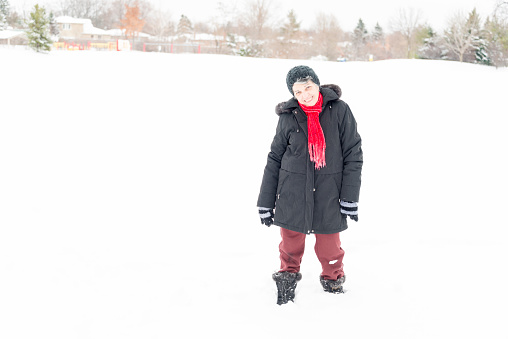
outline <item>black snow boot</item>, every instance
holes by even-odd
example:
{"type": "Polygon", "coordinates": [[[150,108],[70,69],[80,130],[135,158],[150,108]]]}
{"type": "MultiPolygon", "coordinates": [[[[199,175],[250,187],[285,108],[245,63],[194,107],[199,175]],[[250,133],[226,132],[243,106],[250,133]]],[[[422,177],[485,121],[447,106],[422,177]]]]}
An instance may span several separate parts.
{"type": "Polygon", "coordinates": [[[345,281],[345,276],[341,277],[336,280],[329,280],[325,279],[321,276],[320,275],[320,280],[321,284],[323,287],[324,291],[336,294],[340,293],[344,293],[343,289],[343,285],[345,281]]]}
{"type": "Polygon", "coordinates": [[[272,275],[273,279],[276,283],[278,291],[277,300],[277,304],[280,305],[288,303],[290,301],[294,302],[295,292],[296,287],[298,281],[300,281],[302,277],[301,273],[281,272],[277,272],[272,275]]]}

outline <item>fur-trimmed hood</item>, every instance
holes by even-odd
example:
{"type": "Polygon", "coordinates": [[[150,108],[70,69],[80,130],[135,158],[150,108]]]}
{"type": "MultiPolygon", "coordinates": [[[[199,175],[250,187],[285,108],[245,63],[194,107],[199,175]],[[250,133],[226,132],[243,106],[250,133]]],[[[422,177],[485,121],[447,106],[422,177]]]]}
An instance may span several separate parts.
{"type": "MultiPolygon", "coordinates": [[[[328,84],[320,86],[320,91],[323,96],[323,105],[330,101],[339,100],[342,94],[341,88],[337,85],[333,84],[328,84]]],[[[298,101],[294,98],[280,103],[275,107],[275,111],[277,115],[288,114],[292,112],[294,108],[298,108],[298,101]]]]}

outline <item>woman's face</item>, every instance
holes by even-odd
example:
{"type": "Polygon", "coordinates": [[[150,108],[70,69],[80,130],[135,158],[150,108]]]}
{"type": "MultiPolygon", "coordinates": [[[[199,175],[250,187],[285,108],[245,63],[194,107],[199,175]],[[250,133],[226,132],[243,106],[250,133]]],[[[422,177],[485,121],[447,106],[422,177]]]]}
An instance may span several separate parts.
{"type": "Polygon", "coordinates": [[[293,86],[293,91],[294,95],[300,104],[307,106],[312,106],[316,104],[319,98],[319,87],[309,79],[306,84],[301,84],[295,83],[293,86]]]}

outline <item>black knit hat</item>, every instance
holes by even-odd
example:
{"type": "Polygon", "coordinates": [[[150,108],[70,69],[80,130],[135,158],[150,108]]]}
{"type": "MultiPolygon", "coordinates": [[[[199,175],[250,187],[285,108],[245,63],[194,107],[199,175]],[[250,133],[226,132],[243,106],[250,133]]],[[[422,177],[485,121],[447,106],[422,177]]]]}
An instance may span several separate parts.
{"type": "Polygon", "coordinates": [[[303,79],[309,76],[311,77],[313,82],[319,86],[320,86],[319,78],[317,76],[313,69],[307,66],[299,65],[301,66],[296,66],[294,67],[288,72],[286,80],[287,85],[290,92],[293,96],[293,87],[294,83],[298,81],[299,79],[303,79]]]}

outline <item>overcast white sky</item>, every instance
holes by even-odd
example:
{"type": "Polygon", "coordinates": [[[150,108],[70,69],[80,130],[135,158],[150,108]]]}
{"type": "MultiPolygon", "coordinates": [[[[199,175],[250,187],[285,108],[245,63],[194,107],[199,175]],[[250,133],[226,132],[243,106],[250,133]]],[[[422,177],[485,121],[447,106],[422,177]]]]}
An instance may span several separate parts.
{"type": "MultiPolygon", "coordinates": [[[[371,31],[377,21],[386,31],[390,30],[388,26],[391,18],[395,17],[400,8],[410,8],[421,9],[425,20],[436,30],[440,31],[446,24],[448,18],[458,10],[469,12],[475,7],[483,18],[491,14],[497,0],[370,0],[271,0],[274,6],[273,16],[283,21],[288,11],[294,9],[303,26],[307,27],[311,26],[317,14],[321,12],[329,12],[335,14],[343,30],[352,31],[355,27],[360,17],[371,31]]],[[[216,14],[217,5],[219,1],[213,0],[149,0],[155,5],[171,11],[174,21],[178,20],[183,13],[193,21],[205,21],[216,14]]],[[[57,0],[9,0],[11,6],[19,8],[23,7],[28,8],[37,3],[44,5],[53,3],[57,0]]],[[[226,4],[236,4],[240,9],[247,0],[221,0],[226,4]]]]}

